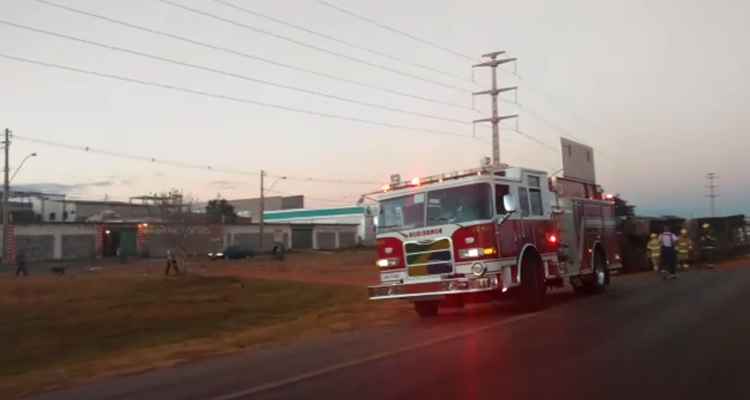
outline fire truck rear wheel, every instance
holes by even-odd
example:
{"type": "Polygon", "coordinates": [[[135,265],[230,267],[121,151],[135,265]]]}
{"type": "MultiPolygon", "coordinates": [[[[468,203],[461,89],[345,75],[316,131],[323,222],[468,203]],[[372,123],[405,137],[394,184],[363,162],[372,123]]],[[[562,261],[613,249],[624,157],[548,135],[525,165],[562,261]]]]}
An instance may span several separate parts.
{"type": "Polygon", "coordinates": [[[594,269],[593,280],[591,284],[590,289],[592,293],[601,293],[605,291],[608,285],[609,280],[608,271],[606,264],[606,259],[603,252],[599,249],[595,253],[593,269],[594,269]]]}
{"type": "Polygon", "coordinates": [[[434,317],[438,315],[439,306],[440,302],[438,301],[432,300],[430,301],[417,301],[413,303],[415,310],[420,317],[425,318],[434,317]]]}
{"type": "Polygon", "coordinates": [[[546,291],[546,287],[544,277],[543,265],[540,257],[536,254],[530,254],[525,256],[521,267],[521,282],[520,295],[523,308],[529,312],[538,311],[544,307],[546,291]]]}

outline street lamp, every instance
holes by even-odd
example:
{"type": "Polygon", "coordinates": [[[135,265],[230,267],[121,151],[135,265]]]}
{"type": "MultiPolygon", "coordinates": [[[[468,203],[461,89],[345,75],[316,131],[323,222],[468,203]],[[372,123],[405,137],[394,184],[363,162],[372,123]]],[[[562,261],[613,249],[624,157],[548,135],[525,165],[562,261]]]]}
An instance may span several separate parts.
{"type": "Polygon", "coordinates": [[[266,176],[266,172],[263,170],[261,170],[260,175],[260,208],[259,223],[260,221],[259,230],[259,252],[263,252],[263,240],[265,220],[264,221],[265,203],[265,190],[269,190],[277,183],[282,180],[286,180],[288,178],[285,176],[277,177],[267,189],[264,186],[264,177],[266,176]]]}
{"type": "Polygon", "coordinates": [[[10,178],[9,182],[12,182],[23,166],[26,161],[30,158],[35,157],[37,156],[37,152],[33,152],[26,156],[19,165],[19,166],[14,172],[11,178],[10,178]]]}
{"type": "Polygon", "coordinates": [[[5,170],[2,203],[2,230],[3,234],[2,243],[2,256],[3,262],[6,262],[8,230],[7,228],[9,220],[9,211],[10,183],[20,170],[23,165],[29,158],[38,156],[36,152],[32,153],[26,156],[15,170],[13,176],[9,178],[8,174],[9,170],[8,166],[9,160],[10,130],[6,129],[5,132],[5,170]]]}

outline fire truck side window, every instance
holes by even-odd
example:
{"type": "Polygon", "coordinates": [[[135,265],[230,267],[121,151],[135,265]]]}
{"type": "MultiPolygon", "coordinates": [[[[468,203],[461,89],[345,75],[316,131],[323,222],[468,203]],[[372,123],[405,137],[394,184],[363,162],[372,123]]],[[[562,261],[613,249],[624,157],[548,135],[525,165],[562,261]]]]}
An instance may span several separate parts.
{"type": "Polygon", "coordinates": [[[518,191],[519,197],[518,195],[520,206],[522,216],[530,216],[529,201],[529,196],[527,188],[523,187],[519,187],[518,191]]]}
{"type": "Polygon", "coordinates": [[[542,196],[541,189],[529,189],[529,197],[531,209],[531,215],[539,216],[544,215],[542,196]]]}
{"type": "Polygon", "coordinates": [[[495,202],[497,215],[503,215],[508,213],[504,206],[504,196],[510,193],[510,188],[506,185],[495,185],[495,202]]]}

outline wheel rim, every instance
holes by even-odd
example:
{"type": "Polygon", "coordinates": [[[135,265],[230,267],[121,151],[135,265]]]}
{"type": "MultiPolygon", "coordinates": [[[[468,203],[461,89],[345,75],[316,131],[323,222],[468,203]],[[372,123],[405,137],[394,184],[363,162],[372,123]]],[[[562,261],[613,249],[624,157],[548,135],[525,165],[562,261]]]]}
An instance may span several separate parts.
{"type": "Polygon", "coordinates": [[[600,267],[597,271],[596,276],[597,284],[600,286],[604,286],[606,280],[606,276],[604,271],[600,267]]]}

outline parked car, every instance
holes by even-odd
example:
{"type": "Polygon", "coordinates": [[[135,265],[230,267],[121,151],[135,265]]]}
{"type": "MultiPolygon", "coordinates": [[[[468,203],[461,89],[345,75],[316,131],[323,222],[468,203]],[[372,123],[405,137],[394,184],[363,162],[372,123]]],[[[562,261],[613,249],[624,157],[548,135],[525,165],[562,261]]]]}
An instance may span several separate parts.
{"type": "Polygon", "coordinates": [[[213,252],[209,252],[208,255],[209,259],[213,260],[226,259],[240,259],[253,257],[255,255],[252,250],[243,248],[239,246],[227,246],[223,251],[213,252]]]}

